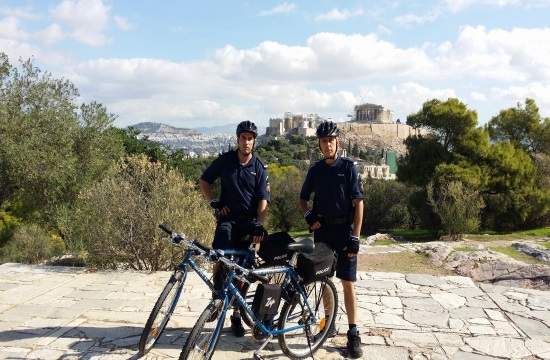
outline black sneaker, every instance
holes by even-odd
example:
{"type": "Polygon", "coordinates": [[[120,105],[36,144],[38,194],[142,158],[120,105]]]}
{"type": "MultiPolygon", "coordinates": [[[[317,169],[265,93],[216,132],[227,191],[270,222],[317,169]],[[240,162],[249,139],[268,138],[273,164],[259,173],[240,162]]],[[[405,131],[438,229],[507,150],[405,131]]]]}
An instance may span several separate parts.
{"type": "Polygon", "coordinates": [[[245,330],[242,324],[240,314],[235,314],[230,316],[231,324],[231,328],[233,332],[233,334],[237,337],[243,337],[245,333],[245,330]]]}
{"type": "Polygon", "coordinates": [[[362,357],[363,353],[362,349],[361,348],[361,340],[358,333],[357,328],[355,328],[351,330],[348,330],[347,335],[347,349],[349,350],[349,354],[351,358],[358,358],[362,357]]]}

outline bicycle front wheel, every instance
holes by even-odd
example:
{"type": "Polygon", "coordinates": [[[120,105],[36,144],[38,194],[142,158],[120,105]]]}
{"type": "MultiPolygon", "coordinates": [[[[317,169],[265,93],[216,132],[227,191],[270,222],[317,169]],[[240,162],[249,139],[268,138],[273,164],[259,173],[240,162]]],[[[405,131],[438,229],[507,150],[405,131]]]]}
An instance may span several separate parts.
{"type": "Polygon", "coordinates": [[[278,339],[281,349],[286,356],[292,359],[303,359],[312,355],[318,348],[322,346],[326,339],[330,328],[336,317],[338,301],[336,288],[329,278],[322,280],[314,281],[304,286],[304,291],[306,295],[308,304],[312,311],[316,321],[312,322],[312,314],[301,296],[297,302],[285,303],[282,309],[278,325],[279,330],[297,327],[297,329],[292,330],[279,334],[278,339]]]}
{"type": "Polygon", "coordinates": [[[213,299],[201,315],[189,335],[180,355],[179,360],[194,359],[202,359],[207,360],[212,357],[216,348],[220,335],[221,334],[214,332],[223,313],[224,304],[225,300],[217,299],[213,299]],[[211,343],[215,343],[209,356],[206,355],[211,343]]]}
{"type": "Polygon", "coordinates": [[[176,271],[170,278],[156,302],[143,330],[139,344],[139,352],[142,356],[149,352],[160,337],[164,330],[171,316],[180,291],[184,283],[183,280],[185,274],[181,271],[176,271]]]}

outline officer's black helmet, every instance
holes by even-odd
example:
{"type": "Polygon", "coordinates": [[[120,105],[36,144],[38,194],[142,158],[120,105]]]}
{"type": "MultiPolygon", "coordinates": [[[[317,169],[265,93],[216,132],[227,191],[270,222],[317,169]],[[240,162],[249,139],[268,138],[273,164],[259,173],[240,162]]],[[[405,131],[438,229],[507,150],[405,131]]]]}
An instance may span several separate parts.
{"type": "Polygon", "coordinates": [[[253,122],[246,120],[248,121],[243,121],[237,125],[236,134],[238,137],[243,132],[249,132],[253,134],[254,138],[256,138],[258,134],[257,128],[255,124],[253,122]]]}
{"type": "Polygon", "coordinates": [[[318,127],[316,132],[317,138],[332,137],[338,137],[339,135],[339,131],[337,127],[337,124],[331,121],[326,121],[321,123],[318,127]]]}

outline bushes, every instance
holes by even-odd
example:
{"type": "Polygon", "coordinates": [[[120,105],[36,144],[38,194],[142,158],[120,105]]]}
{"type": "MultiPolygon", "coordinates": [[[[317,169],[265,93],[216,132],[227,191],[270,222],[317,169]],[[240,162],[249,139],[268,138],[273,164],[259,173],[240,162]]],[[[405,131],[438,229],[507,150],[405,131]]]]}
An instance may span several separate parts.
{"type": "Polygon", "coordinates": [[[408,201],[409,197],[412,192],[412,188],[399,182],[376,179],[369,179],[365,182],[364,189],[364,208],[363,225],[362,227],[365,232],[370,233],[397,228],[404,228],[410,223],[410,217],[408,209],[408,201]]]}
{"type": "Polygon", "coordinates": [[[151,162],[144,155],[121,160],[117,165],[117,169],[100,182],[82,194],[78,201],[78,209],[65,227],[69,248],[79,252],[84,256],[86,264],[102,268],[114,268],[126,267],[141,270],[164,270],[170,268],[173,248],[169,243],[161,238],[166,235],[158,229],[158,223],[164,223],[176,231],[183,231],[191,238],[198,238],[208,245],[212,242],[215,223],[210,209],[192,183],[188,182],[177,172],[167,170],[165,165],[151,162]]]}
{"type": "Polygon", "coordinates": [[[478,191],[470,189],[458,181],[442,182],[437,189],[431,181],[427,187],[427,192],[428,200],[434,211],[441,219],[442,226],[450,236],[452,240],[459,240],[463,234],[478,230],[480,223],[480,213],[484,203],[478,191]]]}
{"type": "Polygon", "coordinates": [[[45,260],[62,254],[64,250],[64,246],[60,238],[55,236],[49,236],[42,228],[35,224],[28,224],[20,227],[15,230],[11,239],[2,249],[2,262],[15,262],[35,264],[41,263],[45,260]]]}

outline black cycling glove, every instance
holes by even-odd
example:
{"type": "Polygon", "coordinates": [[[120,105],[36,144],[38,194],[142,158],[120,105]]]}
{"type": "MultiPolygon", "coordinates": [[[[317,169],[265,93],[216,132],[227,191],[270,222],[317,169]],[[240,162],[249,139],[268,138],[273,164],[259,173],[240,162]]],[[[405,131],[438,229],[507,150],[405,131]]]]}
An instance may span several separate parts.
{"type": "Polygon", "coordinates": [[[210,205],[213,209],[217,210],[221,210],[223,209],[225,205],[220,201],[217,199],[213,199],[212,201],[211,199],[210,205]]]}
{"type": "Polygon", "coordinates": [[[360,243],[359,241],[359,237],[352,235],[350,235],[347,246],[347,253],[356,254],[359,252],[360,243]]]}
{"type": "Polygon", "coordinates": [[[254,228],[253,231],[253,236],[264,236],[266,233],[266,231],[264,227],[262,222],[255,222],[254,228]]]}
{"type": "Polygon", "coordinates": [[[319,217],[317,213],[313,211],[309,211],[309,210],[305,212],[304,216],[306,221],[310,228],[315,222],[319,221],[319,217]]]}

